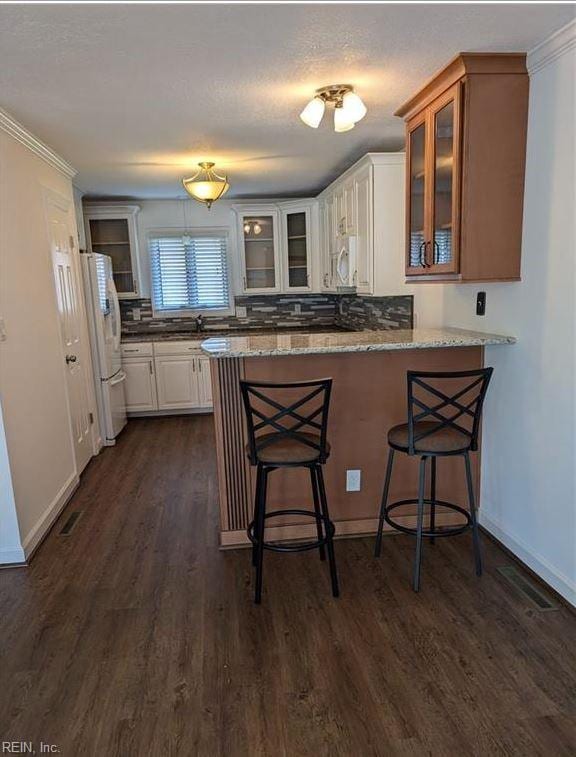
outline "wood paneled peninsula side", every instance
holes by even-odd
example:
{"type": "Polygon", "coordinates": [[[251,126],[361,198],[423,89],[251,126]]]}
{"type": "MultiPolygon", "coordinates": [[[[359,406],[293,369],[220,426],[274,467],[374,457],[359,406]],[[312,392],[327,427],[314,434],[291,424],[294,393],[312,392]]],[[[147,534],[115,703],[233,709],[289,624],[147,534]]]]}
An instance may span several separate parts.
{"type": "MultiPolygon", "coordinates": [[[[415,329],[314,334],[281,334],[212,338],[202,342],[202,349],[211,359],[216,437],[222,547],[247,545],[246,527],[251,519],[256,476],[246,457],[246,429],[239,387],[240,379],[274,381],[307,380],[322,377],[333,377],[333,385],[328,432],[332,452],[324,469],[329,505],[337,536],[375,534],[387,453],[387,431],[394,425],[406,421],[406,370],[465,370],[484,366],[484,346],[515,344],[513,337],[453,329],[415,329]],[[346,492],[346,470],[361,469],[361,491],[346,492]]],[[[269,509],[308,507],[311,503],[307,470],[276,470],[270,478],[269,509]]],[[[445,459],[439,464],[445,469],[439,477],[438,498],[465,505],[465,475],[460,459],[445,459]]],[[[413,497],[417,483],[417,459],[399,456],[389,495],[395,500],[413,497]]],[[[315,527],[292,520],[268,528],[267,539],[279,541],[312,537],[315,527]]],[[[474,475],[478,487],[480,458],[478,453],[474,458],[474,475]]],[[[409,506],[403,516],[411,526],[414,517],[409,506]]],[[[444,524],[450,523],[458,515],[444,514],[444,524]]]]}

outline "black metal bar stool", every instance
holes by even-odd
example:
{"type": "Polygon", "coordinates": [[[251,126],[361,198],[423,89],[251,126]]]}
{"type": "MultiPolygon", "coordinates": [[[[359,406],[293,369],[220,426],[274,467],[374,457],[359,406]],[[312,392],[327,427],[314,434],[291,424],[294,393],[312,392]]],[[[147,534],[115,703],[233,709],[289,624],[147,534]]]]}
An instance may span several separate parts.
{"type": "Polygon", "coordinates": [[[451,536],[472,530],[476,575],[482,574],[482,563],[469,452],[478,450],[478,434],[483,404],[493,368],[475,370],[455,372],[407,372],[408,396],[408,423],[395,426],[388,433],[389,454],[379,518],[375,556],[380,557],[384,521],[399,531],[416,536],[416,549],[413,580],[414,591],[419,591],[423,538],[430,538],[432,544],[436,537],[451,536]],[[464,456],[469,505],[469,512],[457,504],[436,499],[436,458],[457,455],[464,456]],[[401,500],[388,504],[388,495],[395,452],[402,452],[411,456],[420,455],[418,498],[401,500]],[[394,521],[390,514],[397,508],[409,504],[417,504],[417,528],[409,528],[394,521]],[[439,528],[435,525],[436,508],[440,505],[465,517],[462,525],[439,528]],[[431,468],[430,497],[425,498],[426,464],[429,459],[431,468]],[[424,529],[424,505],[430,505],[429,529],[424,529]]]}
{"type": "Polygon", "coordinates": [[[333,596],[338,597],[339,591],[333,543],[335,529],[329,515],[322,468],[330,453],[330,446],[327,440],[327,425],[332,378],[311,381],[282,383],[240,381],[247,421],[248,441],[246,450],[252,465],[257,466],[257,478],[253,520],[247,528],[248,536],[253,545],[252,558],[256,570],[255,603],[261,603],[264,550],[283,552],[298,552],[319,548],[320,560],[325,560],[325,546],[328,553],[333,596]],[[268,474],[279,468],[308,467],[310,474],[314,510],[290,509],[266,511],[268,474]],[[265,522],[272,517],[295,515],[311,517],[316,521],[317,537],[315,541],[289,544],[264,541],[265,522]]]}

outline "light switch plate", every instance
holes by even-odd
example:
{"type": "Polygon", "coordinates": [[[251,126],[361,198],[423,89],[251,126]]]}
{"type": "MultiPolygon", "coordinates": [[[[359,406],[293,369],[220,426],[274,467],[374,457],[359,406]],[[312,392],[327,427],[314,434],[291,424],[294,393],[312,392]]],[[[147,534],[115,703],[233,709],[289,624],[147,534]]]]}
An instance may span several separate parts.
{"type": "Polygon", "coordinates": [[[7,335],[5,323],[4,318],[0,318],[0,341],[6,341],[7,337],[7,335]]]}
{"type": "Polygon", "coordinates": [[[132,319],[135,321],[140,321],[141,319],[141,309],[138,307],[134,307],[132,310],[132,319]]]}
{"type": "Polygon", "coordinates": [[[346,491],[351,492],[360,491],[361,487],[361,470],[355,469],[351,469],[346,471],[346,491]]]}

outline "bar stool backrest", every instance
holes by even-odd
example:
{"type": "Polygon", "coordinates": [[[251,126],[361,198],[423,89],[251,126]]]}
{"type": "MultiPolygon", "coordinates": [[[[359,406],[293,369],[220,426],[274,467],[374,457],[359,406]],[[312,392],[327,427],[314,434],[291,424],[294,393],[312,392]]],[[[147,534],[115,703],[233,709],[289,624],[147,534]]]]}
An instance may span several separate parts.
{"type": "Polygon", "coordinates": [[[255,466],[258,462],[258,454],[260,450],[282,438],[295,440],[318,451],[318,462],[323,463],[327,457],[327,424],[332,381],[331,377],[310,381],[281,383],[240,381],[241,390],[246,414],[250,460],[255,466]]]}
{"type": "Polygon", "coordinates": [[[432,436],[443,429],[450,428],[465,434],[470,439],[469,450],[477,450],[479,428],[483,403],[493,370],[489,367],[475,370],[452,372],[423,372],[407,371],[408,395],[408,438],[409,454],[415,454],[415,444],[426,437],[432,436]],[[422,431],[416,431],[416,424],[424,421],[437,423],[433,428],[422,431]]]}

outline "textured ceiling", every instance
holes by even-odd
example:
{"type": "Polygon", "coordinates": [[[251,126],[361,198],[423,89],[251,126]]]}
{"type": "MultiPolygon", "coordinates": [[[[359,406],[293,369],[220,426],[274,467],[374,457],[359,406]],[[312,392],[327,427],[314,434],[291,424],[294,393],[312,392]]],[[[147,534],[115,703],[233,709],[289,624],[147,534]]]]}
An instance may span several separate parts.
{"type": "Polygon", "coordinates": [[[575,15],[570,5],[211,5],[77,5],[0,5],[0,104],[78,169],[77,185],[92,196],[182,197],[180,178],[191,173],[199,160],[212,159],[228,173],[232,186],[228,197],[308,195],[316,192],[368,150],[399,149],[403,143],[403,124],[392,112],[458,51],[527,51],[575,15]],[[316,87],[341,82],[353,83],[369,108],[368,116],[352,131],[336,135],[327,116],[318,131],[303,125],[297,115],[316,87]]]}

